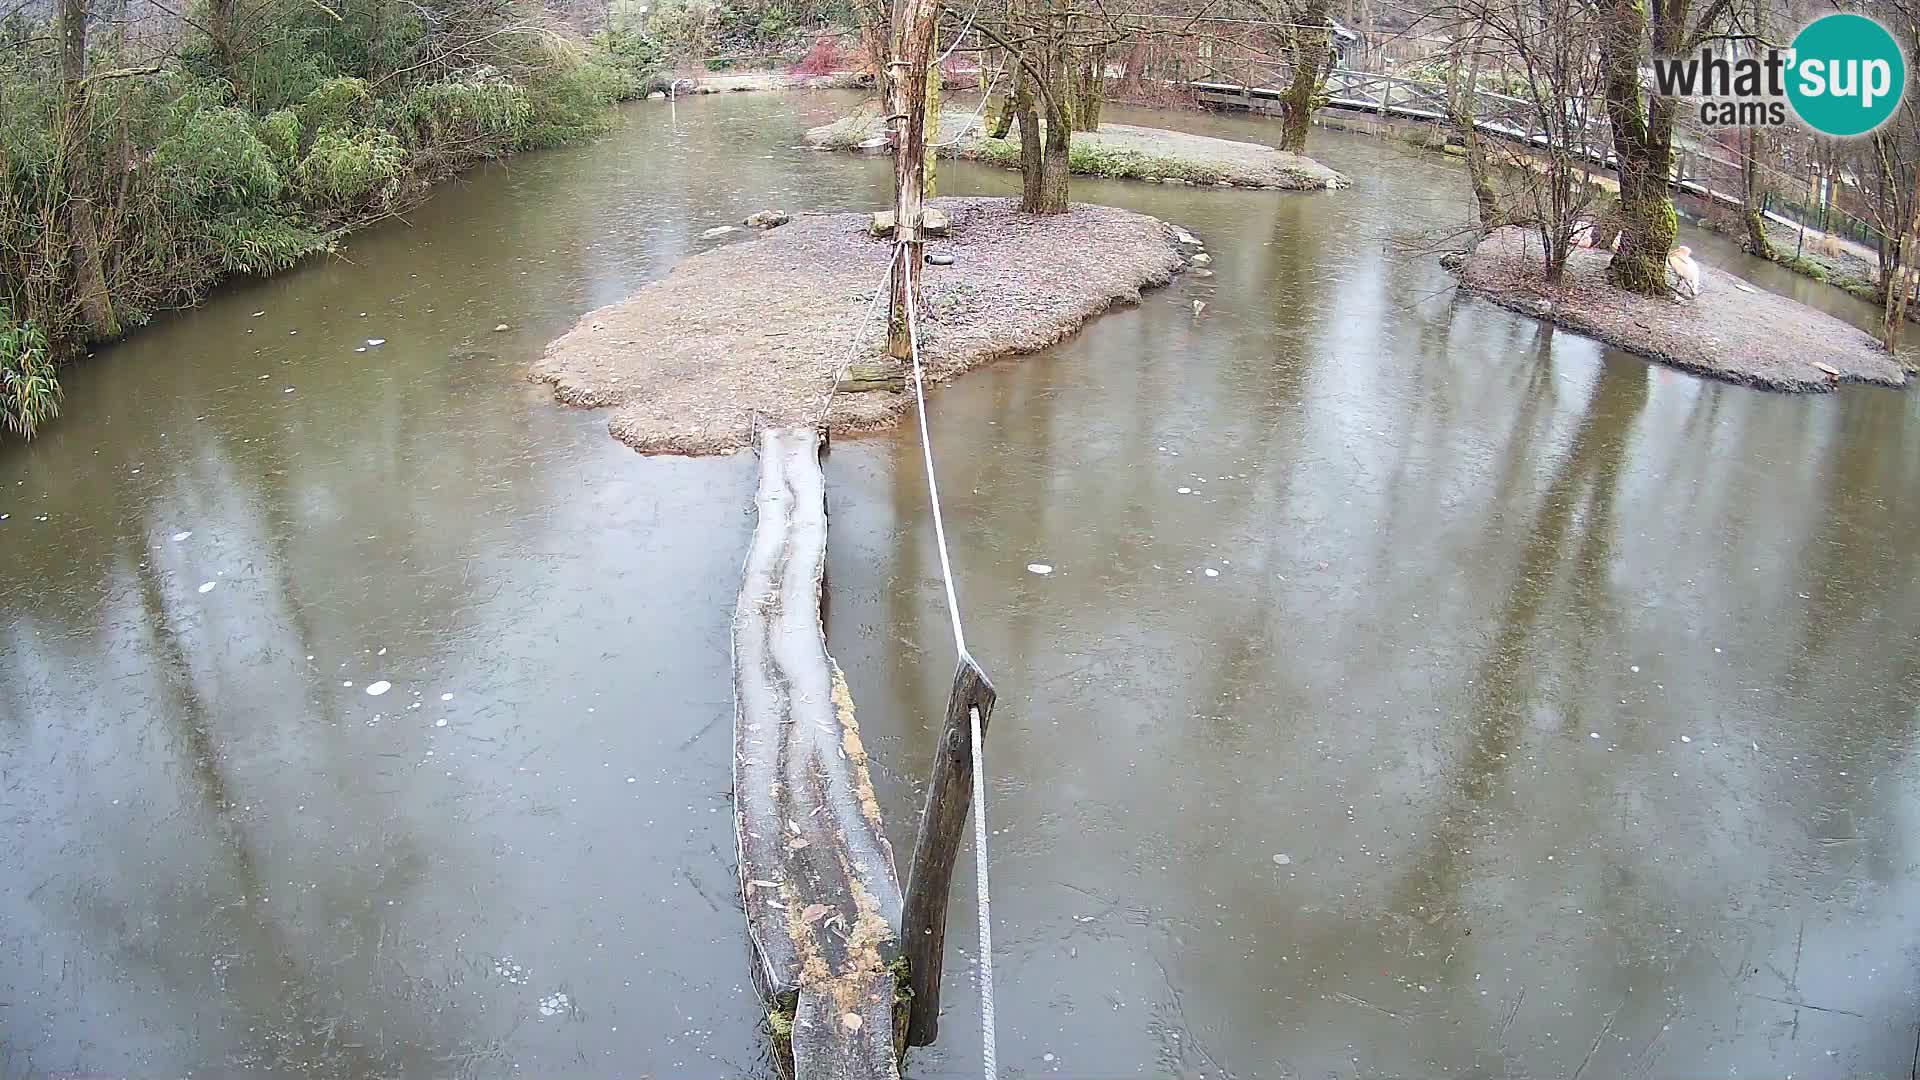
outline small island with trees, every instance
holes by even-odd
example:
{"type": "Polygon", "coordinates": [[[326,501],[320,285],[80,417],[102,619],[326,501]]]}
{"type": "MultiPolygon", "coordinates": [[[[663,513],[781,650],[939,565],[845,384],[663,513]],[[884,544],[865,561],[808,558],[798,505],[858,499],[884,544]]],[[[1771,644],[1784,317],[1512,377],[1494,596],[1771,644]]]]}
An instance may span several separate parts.
{"type": "MultiPolygon", "coordinates": [[[[1482,0],[1423,0],[1417,11],[1386,13],[1358,0],[1240,0],[1225,7],[1150,0],[1084,9],[1059,0],[1001,0],[933,8],[926,81],[909,95],[925,134],[926,174],[942,154],[1021,170],[1020,236],[1074,244],[1069,175],[1165,184],[1277,189],[1336,208],[1350,179],[1307,155],[1317,120],[1370,113],[1460,157],[1472,213],[1447,260],[1467,290],[1693,372],[1782,390],[1822,390],[1839,382],[1904,383],[1894,346],[1914,312],[1920,217],[1920,107],[1909,93],[1890,122],[1861,139],[1832,140],[1795,129],[1701,130],[1679,99],[1654,93],[1644,73],[1652,56],[1781,42],[1810,14],[1784,0],[1549,0],[1541,7],[1482,0]],[[1738,236],[1750,253],[1840,286],[1882,309],[1879,343],[1831,318],[1708,269],[1690,275],[1677,231],[1684,202],[1705,226],[1738,236]],[[1272,138],[1254,143],[1118,122],[1102,112],[1109,99],[1177,105],[1240,104],[1276,114],[1272,138]],[[978,98],[943,100],[942,79],[956,72],[978,98]]],[[[60,410],[60,367],[235,276],[275,274],[306,258],[338,255],[351,230],[401,214],[437,181],[479,162],[583,139],[608,129],[616,102],[696,90],[868,85],[886,97],[807,134],[815,148],[891,152],[899,118],[895,7],[875,0],[820,0],[802,9],[693,0],[595,6],[557,0],[347,0],[213,0],[177,12],[142,0],[31,0],[0,23],[0,425],[29,439],[60,410]],[[737,59],[758,74],[714,77],[737,59]]],[[[1908,0],[1871,0],[1866,9],[1920,48],[1908,0]]],[[[957,267],[983,235],[959,227],[949,240],[957,267]]],[[[1093,290],[1093,311],[1156,279],[1093,290]]],[[[1010,340],[1039,340],[1054,331],[1008,326],[1010,340]]],[[[566,395],[583,403],[608,399],[582,382],[566,395]]],[[[955,221],[991,217],[975,206],[955,221]]]]}

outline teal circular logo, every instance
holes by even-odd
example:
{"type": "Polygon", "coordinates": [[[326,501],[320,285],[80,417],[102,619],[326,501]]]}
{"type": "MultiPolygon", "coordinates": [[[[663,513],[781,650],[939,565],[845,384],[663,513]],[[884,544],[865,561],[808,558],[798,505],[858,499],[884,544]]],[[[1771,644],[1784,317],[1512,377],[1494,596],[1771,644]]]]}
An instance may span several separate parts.
{"type": "Polygon", "coordinates": [[[1803,122],[1821,134],[1839,137],[1863,135],[1873,131],[1893,115],[1907,86],[1907,63],[1896,38],[1876,20],[1856,14],[1835,13],[1813,20],[1793,39],[1787,90],[1788,100],[1803,122]]]}

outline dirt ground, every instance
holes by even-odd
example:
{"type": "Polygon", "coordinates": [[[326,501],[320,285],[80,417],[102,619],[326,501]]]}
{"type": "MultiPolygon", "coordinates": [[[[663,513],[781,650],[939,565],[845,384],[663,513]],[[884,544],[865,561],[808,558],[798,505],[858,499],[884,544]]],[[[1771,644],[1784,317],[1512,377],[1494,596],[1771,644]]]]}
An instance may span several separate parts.
{"type": "MultiPolygon", "coordinates": [[[[885,351],[883,279],[892,243],[868,235],[866,214],[799,215],[785,226],[693,256],[625,301],[592,312],[547,348],[531,375],[552,385],[559,401],[581,407],[611,407],[610,432],[643,453],[725,454],[749,445],[754,424],[810,423],[829,408],[829,392],[848,359],[875,360],[885,351]]],[[[1110,208],[1078,205],[1062,216],[1038,217],[1019,213],[1014,202],[998,199],[937,199],[952,221],[952,236],[928,242],[928,251],[953,255],[953,264],[925,266],[922,344],[930,380],[938,383],[995,358],[1045,348],[1115,302],[1135,302],[1144,286],[1165,284],[1186,261],[1171,226],[1150,217],[1110,208]]],[[[895,423],[912,400],[910,392],[867,391],[831,395],[829,429],[837,433],[878,429],[895,423]]]]}
{"type": "Polygon", "coordinates": [[[1743,289],[1744,283],[1709,266],[1701,266],[1701,296],[1690,300],[1640,297],[1615,288],[1604,280],[1610,253],[1587,250],[1572,253],[1562,284],[1549,289],[1542,281],[1543,254],[1538,236],[1511,226],[1494,232],[1457,266],[1464,287],[1509,308],[1535,316],[1691,373],[1766,389],[1800,392],[1831,391],[1839,382],[1859,382],[1904,387],[1907,378],[1897,361],[1870,335],[1838,319],[1775,293],[1743,289]]]}
{"type": "MultiPolygon", "coordinates": [[[[1095,132],[1073,133],[1068,163],[1071,173],[1154,182],[1297,190],[1321,190],[1348,187],[1348,178],[1310,158],[1258,144],[1163,129],[1108,123],[1095,132]]],[[[938,138],[942,155],[1017,168],[1019,156],[1019,138],[993,139],[986,136],[983,123],[973,111],[943,111],[938,138]]],[[[824,150],[852,150],[886,133],[878,108],[869,108],[831,124],[813,128],[806,133],[807,143],[824,150]]]]}

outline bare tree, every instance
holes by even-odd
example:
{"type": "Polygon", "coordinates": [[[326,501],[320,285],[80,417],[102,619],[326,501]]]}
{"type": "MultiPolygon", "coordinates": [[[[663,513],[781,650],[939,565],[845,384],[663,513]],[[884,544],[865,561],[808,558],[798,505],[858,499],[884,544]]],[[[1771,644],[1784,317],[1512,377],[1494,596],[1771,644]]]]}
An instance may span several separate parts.
{"type": "Polygon", "coordinates": [[[1530,226],[1542,240],[1547,283],[1559,282],[1570,252],[1581,243],[1592,244],[1595,194],[1588,157],[1589,132],[1596,126],[1592,114],[1605,74],[1592,42],[1600,30],[1600,13],[1585,0],[1459,0],[1443,14],[1464,33],[1456,40],[1451,95],[1454,123],[1468,147],[1470,176],[1482,230],[1513,224],[1530,226]],[[1480,139],[1472,106],[1482,65],[1490,53],[1497,56],[1530,113],[1530,126],[1544,137],[1531,143],[1480,139]],[[1464,81],[1458,75],[1462,64],[1468,69],[1464,81]]]}

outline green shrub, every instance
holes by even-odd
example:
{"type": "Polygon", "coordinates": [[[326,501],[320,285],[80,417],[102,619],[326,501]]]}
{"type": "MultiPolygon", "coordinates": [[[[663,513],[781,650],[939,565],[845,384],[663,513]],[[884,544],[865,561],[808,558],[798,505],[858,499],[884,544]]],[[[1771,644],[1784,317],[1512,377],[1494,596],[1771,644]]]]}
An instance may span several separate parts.
{"type": "Polygon", "coordinates": [[[241,109],[219,105],[184,114],[154,149],[152,162],[175,209],[185,212],[201,211],[220,212],[269,202],[280,196],[284,181],[268,148],[255,133],[252,116],[241,109]]]}
{"type": "Polygon", "coordinates": [[[618,95],[617,79],[608,68],[589,61],[575,50],[551,56],[551,63],[527,80],[526,93],[531,107],[525,128],[514,149],[526,149],[556,146],[606,130],[611,120],[609,108],[618,95]]]}
{"type": "Polygon", "coordinates": [[[268,114],[260,120],[257,133],[283,172],[290,172],[299,160],[302,140],[302,127],[297,114],[291,109],[281,109],[268,114]]]}
{"type": "Polygon", "coordinates": [[[0,424],[18,437],[31,439],[40,425],[58,415],[61,390],[46,336],[32,321],[15,322],[9,310],[0,307],[0,424]]]}
{"type": "Polygon", "coordinates": [[[395,123],[411,147],[459,158],[484,158],[501,156],[511,151],[518,142],[533,111],[524,90],[506,83],[446,82],[417,87],[401,101],[395,123]]]}
{"type": "Polygon", "coordinates": [[[710,54],[713,50],[720,20],[718,6],[710,0],[657,0],[648,10],[644,20],[643,30],[666,50],[676,55],[698,57],[710,54]]]}
{"type": "Polygon", "coordinates": [[[1781,264],[1798,273],[1818,281],[1825,281],[1827,277],[1827,267],[1812,257],[1781,253],[1778,260],[1781,264]]]}
{"type": "Polygon", "coordinates": [[[362,127],[373,117],[373,101],[365,81],[357,78],[340,77],[327,79],[314,88],[299,108],[299,122],[304,131],[315,135],[332,130],[350,130],[362,127]]]}
{"type": "Polygon", "coordinates": [[[596,48],[593,60],[606,68],[612,77],[615,97],[621,101],[641,98],[656,89],[667,90],[669,83],[665,73],[667,59],[666,51],[658,40],[643,32],[610,30],[595,36],[591,41],[596,48]]]}
{"type": "Polygon", "coordinates": [[[302,227],[283,214],[271,212],[242,212],[223,216],[207,223],[206,235],[223,272],[265,275],[285,270],[307,254],[326,249],[331,239],[330,235],[302,227]]]}
{"type": "Polygon", "coordinates": [[[325,26],[294,26],[275,31],[270,42],[257,49],[248,50],[238,64],[243,69],[234,80],[245,88],[248,104],[262,112],[288,108],[299,108],[330,78],[340,72],[326,46],[338,26],[328,18],[325,26]]]}
{"type": "Polygon", "coordinates": [[[364,129],[351,133],[331,129],[318,135],[293,177],[300,200],[311,207],[340,211],[351,210],[391,197],[406,167],[408,157],[396,138],[388,131],[364,129]]]}

